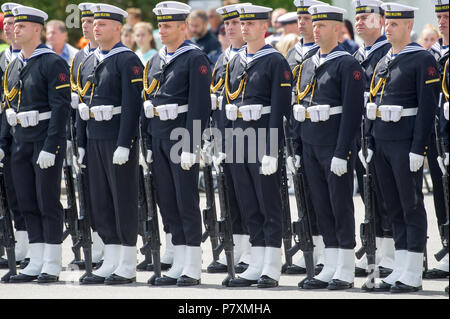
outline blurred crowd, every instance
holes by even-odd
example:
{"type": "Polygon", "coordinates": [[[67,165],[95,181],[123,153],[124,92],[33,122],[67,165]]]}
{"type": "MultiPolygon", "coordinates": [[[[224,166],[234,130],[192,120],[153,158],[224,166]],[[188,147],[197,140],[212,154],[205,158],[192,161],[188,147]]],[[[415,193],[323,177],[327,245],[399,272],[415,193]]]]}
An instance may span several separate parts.
{"type": "MultiPolygon", "coordinates": [[[[209,57],[214,65],[221,53],[231,44],[226,36],[221,15],[216,12],[216,7],[205,10],[197,9],[192,11],[188,19],[188,25],[186,37],[200,47],[209,57]]],[[[142,12],[140,8],[127,8],[128,16],[122,31],[121,39],[123,44],[135,51],[144,65],[162,46],[159,37],[159,32],[151,23],[142,21],[142,12]]],[[[297,15],[295,11],[289,12],[283,8],[278,8],[273,10],[271,18],[271,26],[266,38],[266,43],[272,45],[284,55],[299,41],[299,31],[297,23],[297,15]]],[[[78,50],[84,48],[88,41],[82,38],[72,45],[68,43],[68,34],[64,22],[59,20],[52,20],[47,22],[45,32],[43,36],[43,42],[45,43],[69,63],[73,58],[78,50]]],[[[435,25],[427,24],[419,35],[412,34],[412,39],[428,50],[441,37],[435,25]]],[[[346,50],[352,54],[358,50],[359,46],[355,38],[353,24],[347,19],[342,24],[342,29],[340,42],[346,50]]],[[[0,32],[0,52],[7,48],[8,44],[4,41],[3,32],[0,32]]],[[[224,0],[223,6],[238,3],[238,0],[224,0]]],[[[3,31],[3,14],[0,12],[0,30],[3,31]]]]}

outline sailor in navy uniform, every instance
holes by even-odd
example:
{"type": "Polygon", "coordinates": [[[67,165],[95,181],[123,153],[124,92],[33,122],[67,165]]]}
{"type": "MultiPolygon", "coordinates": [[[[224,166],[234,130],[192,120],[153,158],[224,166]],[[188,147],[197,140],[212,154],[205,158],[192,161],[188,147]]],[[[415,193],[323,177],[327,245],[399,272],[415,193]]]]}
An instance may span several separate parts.
{"type": "Polygon", "coordinates": [[[201,270],[201,241],[202,229],[198,187],[201,134],[207,126],[211,109],[211,99],[209,91],[211,80],[211,72],[210,63],[206,55],[190,41],[185,41],[186,20],[191,8],[183,3],[170,1],[156,7],[153,11],[156,14],[163,47],[157,55],[153,56],[146,66],[144,74],[144,107],[145,115],[148,119],[147,134],[152,138],[147,140],[147,162],[153,162],[153,168],[157,200],[162,215],[168,223],[174,247],[173,267],[161,278],[157,278],[154,284],[158,286],[167,285],[191,286],[200,284],[201,270]]]}
{"type": "MultiPolygon", "coordinates": [[[[245,43],[242,37],[239,15],[236,5],[228,5],[215,10],[222,16],[226,34],[232,45],[220,55],[213,71],[213,80],[211,84],[211,94],[212,116],[215,127],[222,132],[222,146],[220,150],[211,157],[217,167],[221,163],[226,159],[225,148],[223,145],[225,136],[225,128],[232,128],[232,122],[227,119],[224,113],[223,103],[225,86],[224,85],[226,64],[234,58],[245,43]]],[[[223,163],[223,169],[226,179],[232,224],[234,249],[234,263],[236,267],[236,272],[241,273],[246,270],[250,261],[250,248],[251,250],[250,238],[246,224],[244,221],[245,216],[239,205],[233,179],[231,172],[230,164],[223,163]]],[[[207,270],[210,273],[227,272],[226,261],[225,256],[222,256],[217,263],[210,265],[207,270]]],[[[205,143],[204,149],[208,147],[208,143],[205,143]]],[[[220,142],[214,140],[215,144],[220,142]]]]}
{"type": "MultiPolygon", "coordinates": [[[[18,264],[25,261],[28,251],[28,245],[29,245],[24,216],[20,211],[18,206],[16,192],[12,181],[11,168],[9,158],[5,158],[3,169],[4,174],[9,207],[13,214],[14,219],[15,237],[16,242],[15,249],[15,256],[18,264]]],[[[16,43],[14,35],[14,16],[12,12],[12,8],[19,6],[19,4],[13,3],[4,3],[1,7],[4,17],[4,30],[6,39],[11,42],[11,46],[0,54],[0,80],[3,80],[3,75],[9,63],[17,57],[20,52],[21,46],[16,43]]],[[[6,254],[4,257],[0,256],[0,268],[8,268],[8,264],[6,254]]],[[[2,85],[0,85],[0,101],[3,102],[3,81],[1,81],[2,85]]],[[[5,107],[3,104],[2,107],[1,112],[3,112],[5,107]]],[[[0,130],[1,128],[1,121],[0,123],[0,130]]]]}
{"type": "MultiPolygon", "coordinates": [[[[90,8],[94,3],[82,3],[77,6],[81,12],[81,18],[83,35],[89,42],[85,47],[76,54],[70,67],[70,76],[72,92],[71,99],[71,103],[72,109],[70,115],[69,121],[76,121],[77,109],[80,102],[80,98],[78,94],[78,88],[77,81],[79,77],[78,72],[82,63],[89,54],[93,53],[98,46],[94,38],[93,29],[94,15],[90,8]]],[[[93,219],[91,219],[92,229],[93,229],[92,240],[92,262],[95,268],[100,265],[103,257],[103,253],[104,245],[96,229],[95,224],[93,219]]],[[[83,142],[80,149],[81,153],[78,154],[78,159],[74,158],[73,161],[77,161],[81,164],[86,165],[86,174],[88,175],[87,157],[85,157],[86,135],[86,121],[80,121],[79,124],[80,125],[79,140],[83,142]]],[[[69,125],[68,138],[68,144],[72,138],[71,134],[73,134],[73,138],[77,138],[76,130],[71,131],[69,125]]],[[[87,209],[91,210],[90,204],[87,209]]],[[[89,77],[89,74],[84,75],[89,77]]]]}
{"type": "MultiPolygon", "coordinates": [[[[433,193],[436,216],[439,229],[441,225],[445,224],[447,220],[444,191],[442,182],[443,164],[443,159],[438,156],[436,142],[436,132],[433,130],[430,142],[430,148],[427,157],[429,165],[429,169],[433,183],[433,193]]],[[[437,16],[438,24],[442,37],[430,48],[430,52],[434,55],[438,63],[440,74],[443,75],[445,66],[449,59],[449,0],[433,0],[435,4],[435,11],[437,16]]],[[[431,279],[447,278],[449,274],[449,255],[447,254],[436,267],[424,274],[424,278],[431,279]]],[[[446,123],[445,118],[440,116],[446,102],[445,95],[442,91],[440,97],[439,108],[436,113],[437,129],[439,138],[445,137],[440,132],[448,136],[448,128],[445,130],[446,123]]]]}
{"type": "Polygon", "coordinates": [[[362,68],[358,62],[338,44],[339,31],[345,9],[326,5],[315,5],[307,9],[312,15],[315,42],[320,46],[320,50],[314,56],[303,63],[297,79],[297,84],[299,89],[297,103],[293,108],[294,119],[300,122],[300,135],[303,143],[302,152],[304,165],[320,232],[325,243],[324,256],[324,266],[321,272],[312,279],[304,282],[301,287],[307,289],[327,288],[333,290],[353,288],[355,259],[354,255],[355,239],[355,227],[353,197],[353,172],[356,152],[355,141],[360,124],[363,111],[364,76],[362,68]]]}
{"type": "MultiPolygon", "coordinates": [[[[324,4],[323,2],[314,0],[295,0],[294,4],[297,8],[297,16],[299,32],[301,37],[295,47],[288,51],[286,58],[293,73],[293,79],[295,84],[299,72],[299,68],[305,60],[310,58],[318,52],[319,46],[314,42],[312,20],[311,14],[307,11],[311,5],[324,4]]],[[[314,262],[319,267],[323,266],[323,252],[324,246],[323,239],[319,232],[317,225],[316,216],[309,191],[309,187],[306,187],[306,197],[311,216],[311,227],[313,236],[314,248],[314,262]]],[[[300,123],[296,121],[291,116],[290,123],[291,130],[286,133],[291,134],[294,139],[294,147],[295,155],[292,157],[288,157],[286,163],[288,171],[294,174],[297,168],[301,169],[305,177],[304,165],[300,165],[301,161],[301,140],[299,134],[300,123]]],[[[302,274],[306,273],[306,265],[303,255],[299,260],[293,262],[293,265],[287,268],[286,274],[302,274]]],[[[294,85],[292,91],[293,96],[292,100],[292,104],[296,103],[297,88],[294,85]]]]}
{"type": "MultiPolygon", "coordinates": [[[[356,11],[355,24],[356,30],[358,34],[363,40],[364,44],[354,55],[364,69],[365,81],[365,103],[367,103],[370,87],[370,83],[376,65],[382,57],[384,57],[391,47],[385,36],[381,34],[384,23],[384,12],[381,8],[382,1],[376,0],[354,0],[353,5],[356,11]]],[[[378,266],[380,276],[385,277],[392,272],[394,260],[394,242],[392,236],[392,227],[387,214],[385,205],[381,197],[381,192],[374,165],[372,162],[370,169],[373,179],[373,183],[372,187],[376,198],[375,202],[376,244],[376,263],[378,266]]],[[[360,160],[356,160],[355,167],[361,197],[364,201],[363,175],[365,174],[365,163],[362,157],[362,151],[359,152],[360,160]]],[[[365,255],[357,264],[355,270],[355,275],[365,277],[367,274],[367,259],[365,255]]],[[[361,150],[361,135],[359,134],[356,141],[358,150],[361,150]]],[[[369,130],[370,121],[366,121],[365,126],[366,130],[369,130]]]]}
{"type": "Polygon", "coordinates": [[[373,138],[369,145],[373,152],[374,161],[379,181],[382,181],[382,195],[392,222],[395,245],[395,262],[393,272],[374,289],[379,291],[404,292],[411,292],[420,290],[422,286],[422,276],[423,258],[427,235],[427,219],[422,190],[424,159],[428,152],[434,117],[438,103],[440,76],[437,64],[433,56],[416,43],[410,43],[410,35],[414,22],[414,12],[418,8],[392,3],[386,3],[381,6],[385,10],[386,22],[385,26],[387,39],[392,45],[392,49],[377,64],[371,83],[369,102],[366,107],[366,118],[373,121],[370,134],[373,138]]]}
{"type": "Polygon", "coordinates": [[[79,154],[86,153],[89,170],[89,186],[93,218],[99,235],[104,243],[104,261],[101,267],[94,271],[92,276],[85,277],[81,283],[86,284],[104,283],[109,285],[126,284],[135,281],[137,253],[136,247],[138,220],[138,158],[139,154],[138,141],[138,126],[142,100],[141,96],[143,67],[138,57],[120,42],[120,35],[123,19],[128,15],[125,11],[114,6],[103,4],[95,4],[89,8],[94,14],[94,37],[99,47],[83,61],[79,70],[79,93],[83,101],[78,105],[77,120],[77,130],[79,146],[79,154]],[[82,142],[81,121],[86,121],[86,140],[82,142]]]}
{"type": "Polygon", "coordinates": [[[227,119],[233,122],[235,140],[232,155],[227,148],[227,163],[231,163],[231,170],[239,204],[245,215],[246,223],[250,234],[251,252],[249,268],[237,278],[229,282],[229,287],[240,287],[258,284],[259,288],[277,287],[281,273],[282,207],[279,189],[281,176],[278,164],[284,139],[282,127],[284,116],[288,117],[291,94],[291,72],[288,64],[282,55],[271,46],[265,44],[264,36],[268,28],[269,13],[273,9],[249,4],[238,5],[240,15],[242,35],[247,44],[239,51],[239,55],[230,61],[226,67],[225,84],[226,95],[225,110],[227,119]],[[255,142],[246,136],[245,130],[254,132],[255,142]],[[258,144],[258,149],[254,148],[258,144]]]}
{"type": "Polygon", "coordinates": [[[29,247],[30,261],[27,267],[19,274],[10,278],[10,282],[16,283],[33,281],[38,278],[38,283],[57,282],[61,269],[61,245],[63,229],[63,208],[60,202],[62,166],[66,149],[66,129],[65,125],[70,105],[70,92],[69,69],[65,61],[40,42],[40,35],[48,15],[40,10],[23,6],[18,6],[12,9],[14,16],[16,41],[23,49],[16,59],[9,64],[4,76],[6,108],[2,116],[2,128],[0,138],[0,158],[10,156],[12,176],[15,188],[21,191],[16,193],[20,211],[24,214],[30,243],[29,247]]]}

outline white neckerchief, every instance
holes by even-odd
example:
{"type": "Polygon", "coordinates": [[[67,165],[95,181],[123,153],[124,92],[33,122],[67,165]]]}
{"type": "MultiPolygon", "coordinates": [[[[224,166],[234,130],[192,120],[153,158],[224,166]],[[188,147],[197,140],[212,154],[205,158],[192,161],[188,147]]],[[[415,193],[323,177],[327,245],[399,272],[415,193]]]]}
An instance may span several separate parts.
{"type": "Polygon", "coordinates": [[[258,59],[268,55],[277,53],[280,54],[277,50],[272,47],[273,46],[268,47],[268,45],[264,46],[265,47],[261,49],[252,57],[247,57],[247,45],[244,45],[239,51],[240,58],[242,63],[246,65],[258,59]]]}
{"type": "Polygon", "coordinates": [[[296,43],[295,48],[296,52],[303,58],[307,55],[308,52],[315,49],[319,47],[316,43],[310,46],[304,46],[303,43],[303,39],[300,39],[299,42],[296,43]]]}
{"type": "Polygon", "coordinates": [[[23,54],[22,50],[18,55],[17,57],[25,66],[27,63],[27,62],[34,58],[41,55],[46,54],[56,54],[54,51],[45,46],[43,47],[38,47],[27,60],[26,62],[24,56],[23,58],[23,54]]]}
{"type": "Polygon", "coordinates": [[[350,55],[351,54],[346,51],[341,49],[336,50],[338,51],[334,51],[329,54],[324,58],[321,58],[320,55],[320,50],[317,51],[317,52],[312,58],[313,63],[318,67],[332,60],[342,56],[350,55]]]}
{"type": "Polygon", "coordinates": [[[228,62],[230,61],[238,54],[239,50],[237,51],[233,50],[231,46],[227,48],[224,53],[225,61],[228,62]]]}
{"type": "Polygon", "coordinates": [[[364,57],[364,61],[366,59],[373,53],[378,49],[389,43],[386,38],[380,41],[379,40],[383,37],[380,37],[372,46],[370,49],[371,50],[366,50],[366,48],[364,47],[360,47],[359,49],[359,53],[364,57]]]}
{"type": "Polygon", "coordinates": [[[182,54],[192,50],[200,50],[200,48],[192,43],[187,41],[185,41],[174,53],[173,55],[168,55],[166,51],[166,46],[163,46],[159,51],[159,55],[163,62],[167,65],[174,61],[178,56],[182,55],[182,54]]]}
{"type": "Polygon", "coordinates": [[[102,51],[99,46],[93,53],[98,61],[101,63],[102,62],[108,58],[120,53],[129,51],[133,52],[130,49],[124,46],[120,46],[110,50],[106,55],[102,53],[102,51]]]}
{"type": "Polygon", "coordinates": [[[5,61],[7,66],[8,64],[16,59],[20,53],[20,51],[18,52],[13,52],[11,45],[9,48],[5,50],[5,61]]]}
{"type": "Polygon", "coordinates": [[[393,60],[398,56],[401,55],[416,52],[421,51],[425,51],[425,49],[421,46],[414,42],[408,45],[404,48],[394,57],[392,57],[392,49],[393,51],[392,47],[387,54],[388,61],[393,60]]]}

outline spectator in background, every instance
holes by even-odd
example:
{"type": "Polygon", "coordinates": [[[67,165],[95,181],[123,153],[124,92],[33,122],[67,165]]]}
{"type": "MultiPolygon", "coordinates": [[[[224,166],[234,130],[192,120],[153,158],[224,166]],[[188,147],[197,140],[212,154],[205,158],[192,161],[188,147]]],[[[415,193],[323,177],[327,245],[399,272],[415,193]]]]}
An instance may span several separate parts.
{"type": "Polygon", "coordinates": [[[340,37],[339,41],[343,46],[346,51],[353,55],[359,48],[358,44],[354,41],[354,32],[352,23],[348,20],[346,18],[342,24],[342,28],[340,37]]]}
{"type": "Polygon", "coordinates": [[[71,66],[72,61],[76,54],[79,50],[67,43],[68,39],[67,29],[63,21],[57,20],[52,20],[47,22],[45,32],[47,46],[53,50],[57,54],[61,57],[71,66]]]}
{"type": "Polygon", "coordinates": [[[427,24],[423,29],[419,38],[418,42],[421,46],[427,50],[433,46],[433,44],[437,42],[440,36],[440,35],[438,31],[435,26],[431,24],[427,24]]]}
{"type": "Polygon", "coordinates": [[[218,38],[219,36],[220,27],[224,24],[223,23],[221,15],[216,12],[216,9],[209,9],[207,14],[208,22],[210,29],[214,35],[218,38]]]}
{"type": "Polygon", "coordinates": [[[129,8],[125,11],[127,11],[128,15],[126,19],[126,24],[127,24],[133,27],[138,23],[142,21],[142,12],[140,8],[129,8]]]}
{"type": "Polygon", "coordinates": [[[286,34],[288,35],[283,36],[281,40],[276,44],[275,48],[285,57],[290,49],[294,47],[299,40],[299,35],[292,33],[286,34]]]}
{"type": "Polygon", "coordinates": [[[287,10],[283,8],[277,8],[272,12],[271,19],[271,23],[272,27],[271,28],[271,32],[272,34],[268,37],[266,39],[266,43],[269,44],[274,44],[274,45],[279,41],[283,31],[282,26],[280,22],[278,22],[278,18],[283,15],[287,13],[287,10]]]}
{"type": "Polygon", "coordinates": [[[203,10],[195,10],[190,13],[188,20],[188,26],[193,37],[192,41],[198,46],[208,55],[214,55],[221,51],[221,45],[217,39],[209,29],[208,31],[208,18],[206,12],[203,10]]]}
{"type": "Polygon", "coordinates": [[[290,34],[295,34],[299,36],[300,32],[298,27],[297,16],[298,18],[297,12],[289,12],[279,17],[277,21],[282,24],[281,25],[283,30],[282,32],[282,36],[284,36],[290,34]]]}
{"type": "Polygon", "coordinates": [[[230,48],[231,43],[228,37],[226,36],[225,27],[223,24],[219,29],[218,36],[218,40],[221,45],[221,52],[216,52],[215,54],[211,54],[208,56],[213,64],[215,65],[218,59],[222,52],[224,52],[229,46],[230,48]]]}
{"type": "Polygon", "coordinates": [[[135,42],[137,46],[136,54],[140,59],[144,66],[147,62],[154,54],[157,53],[155,41],[153,35],[153,27],[150,23],[144,22],[139,22],[134,25],[133,29],[135,42]]]}
{"type": "Polygon", "coordinates": [[[0,13],[0,52],[1,52],[5,50],[10,46],[6,43],[5,38],[3,31],[3,26],[4,14],[2,13],[0,13]]]}
{"type": "Polygon", "coordinates": [[[136,45],[134,41],[133,31],[133,27],[131,25],[125,24],[122,29],[121,34],[121,41],[125,46],[134,51],[136,50],[136,45]]]}

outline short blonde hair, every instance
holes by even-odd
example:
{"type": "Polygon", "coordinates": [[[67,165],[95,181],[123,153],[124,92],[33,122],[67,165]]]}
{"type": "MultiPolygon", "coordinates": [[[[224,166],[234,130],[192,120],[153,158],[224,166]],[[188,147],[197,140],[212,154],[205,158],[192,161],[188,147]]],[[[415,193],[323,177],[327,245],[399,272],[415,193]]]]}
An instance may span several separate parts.
{"type": "Polygon", "coordinates": [[[282,38],[275,46],[278,51],[285,57],[290,49],[294,47],[295,45],[299,40],[299,36],[295,34],[291,33],[284,36],[282,38]]]}

